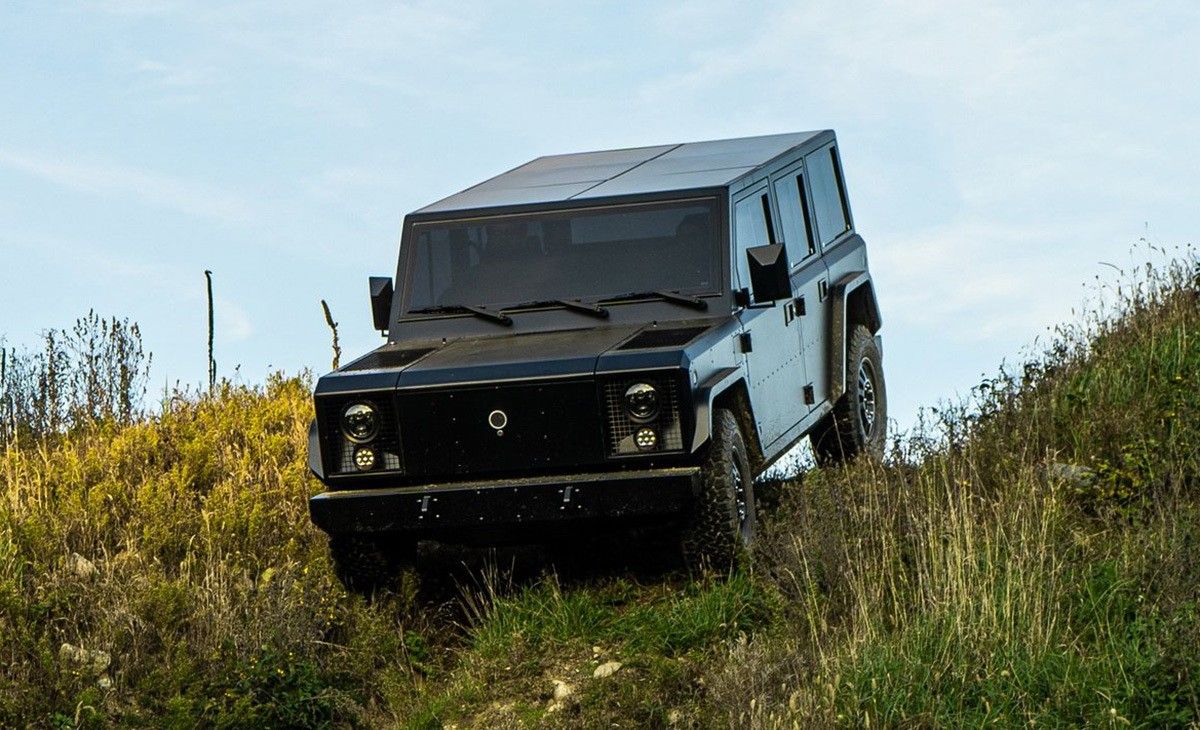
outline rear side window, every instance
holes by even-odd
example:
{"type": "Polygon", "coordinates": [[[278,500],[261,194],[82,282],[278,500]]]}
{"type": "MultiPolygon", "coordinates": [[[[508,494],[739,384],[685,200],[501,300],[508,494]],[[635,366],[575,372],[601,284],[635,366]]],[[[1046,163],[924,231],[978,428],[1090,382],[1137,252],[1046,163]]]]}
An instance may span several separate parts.
{"type": "Polygon", "coordinates": [[[793,264],[797,264],[816,251],[816,244],[811,222],[809,218],[805,187],[802,173],[798,170],[785,174],[773,182],[783,227],[784,240],[788,253],[789,261],[793,264]]]}
{"type": "Polygon", "coordinates": [[[822,245],[828,244],[851,227],[847,207],[845,194],[836,147],[831,146],[812,153],[806,159],[806,164],[819,237],[822,245]]]}

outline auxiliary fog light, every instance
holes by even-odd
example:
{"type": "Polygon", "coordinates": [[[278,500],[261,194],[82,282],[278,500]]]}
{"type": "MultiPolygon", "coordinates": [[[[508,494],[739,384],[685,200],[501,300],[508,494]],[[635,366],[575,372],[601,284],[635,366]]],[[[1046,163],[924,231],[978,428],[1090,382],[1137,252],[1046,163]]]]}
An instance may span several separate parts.
{"type": "Polygon", "coordinates": [[[361,471],[367,471],[373,469],[377,459],[375,451],[370,447],[363,446],[356,448],[353,455],[355,466],[361,471]]]}
{"type": "Polygon", "coordinates": [[[635,435],[635,443],[638,448],[644,450],[652,450],[658,445],[658,435],[652,428],[640,428],[635,435]]]}

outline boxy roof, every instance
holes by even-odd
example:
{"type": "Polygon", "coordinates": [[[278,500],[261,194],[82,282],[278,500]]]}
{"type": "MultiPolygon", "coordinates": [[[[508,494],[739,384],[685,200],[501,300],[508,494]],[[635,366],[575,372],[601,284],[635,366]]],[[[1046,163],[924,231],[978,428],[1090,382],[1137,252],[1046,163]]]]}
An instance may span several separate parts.
{"type": "Polygon", "coordinates": [[[615,196],[653,193],[724,186],[825,133],[821,131],[805,132],[548,156],[538,158],[416,211],[421,214],[615,196]]]}

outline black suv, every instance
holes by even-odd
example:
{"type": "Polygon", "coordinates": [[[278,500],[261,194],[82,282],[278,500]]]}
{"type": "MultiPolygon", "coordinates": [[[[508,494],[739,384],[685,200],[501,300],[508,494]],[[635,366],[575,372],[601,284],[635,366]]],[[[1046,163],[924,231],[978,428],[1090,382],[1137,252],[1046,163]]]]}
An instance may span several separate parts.
{"type": "Polygon", "coordinates": [[[637,523],[675,532],[689,563],[729,567],[755,535],[754,479],[807,434],[821,463],[882,452],[886,423],[879,313],[863,240],[854,230],[835,134],[822,131],[542,157],[410,214],[404,221],[397,277],[370,279],[375,327],[387,334],[387,344],[318,380],[308,466],[328,489],[310,500],[311,518],[329,537],[339,575],[350,588],[370,588],[413,560],[418,539],[467,543],[532,542],[553,531],[637,523]]]}

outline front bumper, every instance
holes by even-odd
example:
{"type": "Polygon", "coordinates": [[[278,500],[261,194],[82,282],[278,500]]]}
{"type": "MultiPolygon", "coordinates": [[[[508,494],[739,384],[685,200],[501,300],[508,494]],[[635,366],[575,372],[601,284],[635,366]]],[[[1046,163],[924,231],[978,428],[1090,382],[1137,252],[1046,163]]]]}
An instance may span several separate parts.
{"type": "Polygon", "coordinates": [[[309,509],[313,523],[329,534],[368,532],[401,532],[423,537],[508,527],[524,529],[566,523],[593,521],[623,521],[676,514],[688,508],[694,496],[699,467],[677,467],[651,470],[450,483],[400,487],[328,491],[310,498],[309,509]]]}

